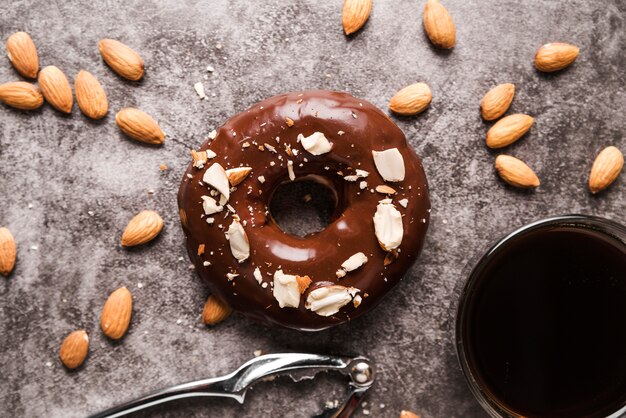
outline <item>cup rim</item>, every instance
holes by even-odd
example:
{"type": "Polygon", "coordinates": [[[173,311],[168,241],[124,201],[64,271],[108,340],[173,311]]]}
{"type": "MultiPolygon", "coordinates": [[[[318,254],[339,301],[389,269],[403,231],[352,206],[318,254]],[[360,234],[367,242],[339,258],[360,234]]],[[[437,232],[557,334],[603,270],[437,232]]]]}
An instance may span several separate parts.
{"type": "MultiPolygon", "coordinates": [[[[603,233],[621,242],[626,246],[626,226],[611,220],[596,216],[577,214],[569,214],[545,218],[529,223],[510,232],[495,242],[481,255],[473,260],[470,266],[464,270],[464,279],[460,293],[457,297],[455,313],[455,349],[457,358],[465,379],[474,397],[485,411],[493,418],[523,418],[523,416],[515,413],[496,401],[479,386],[479,380],[471,370],[466,354],[462,331],[469,298],[468,294],[472,291],[476,283],[476,277],[475,272],[483,268],[501,248],[507,245],[513,239],[537,229],[555,225],[587,229],[603,233]]],[[[617,418],[623,416],[626,412],[626,404],[617,410],[604,418],[617,418]]]]}

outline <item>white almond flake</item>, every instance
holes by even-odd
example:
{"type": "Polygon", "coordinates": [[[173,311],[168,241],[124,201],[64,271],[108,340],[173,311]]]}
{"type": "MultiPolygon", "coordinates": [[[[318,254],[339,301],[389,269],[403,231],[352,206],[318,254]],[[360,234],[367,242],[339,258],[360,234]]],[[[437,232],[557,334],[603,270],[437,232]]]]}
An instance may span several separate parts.
{"type": "Polygon", "coordinates": [[[302,134],[298,134],[297,141],[301,143],[304,149],[313,155],[319,155],[327,153],[331,151],[332,147],[332,143],[327,139],[323,133],[319,132],[315,132],[308,137],[304,137],[302,134]]]}
{"type": "Polygon", "coordinates": [[[360,295],[356,295],[353,300],[353,305],[356,309],[357,308],[359,307],[362,301],[362,297],[360,295]]]}
{"type": "Polygon", "coordinates": [[[228,177],[223,167],[218,163],[213,163],[207,170],[204,174],[203,179],[204,183],[205,183],[212,187],[222,194],[228,201],[230,194],[228,177]]]}
{"type": "Polygon", "coordinates": [[[253,169],[249,167],[238,167],[236,168],[229,169],[225,171],[229,181],[232,186],[236,186],[242,182],[250,173],[253,169]]]}
{"type": "Polygon", "coordinates": [[[215,219],[212,217],[208,217],[207,216],[206,221],[209,225],[212,225],[214,223],[215,219]]]}
{"type": "Polygon", "coordinates": [[[338,278],[342,278],[346,276],[346,271],[342,269],[338,269],[336,272],[337,279],[338,278]]]}
{"type": "Polygon", "coordinates": [[[229,227],[227,232],[231,251],[232,254],[240,263],[244,261],[249,257],[250,253],[250,247],[248,239],[244,229],[239,221],[236,216],[233,221],[229,227]]]}
{"type": "Polygon", "coordinates": [[[291,181],[295,180],[295,174],[293,168],[293,162],[292,160],[288,160],[288,167],[287,165],[288,173],[289,177],[291,181]]]}
{"type": "Polygon", "coordinates": [[[345,134],[345,132],[340,130],[340,131],[337,132],[338,135],[341,136],[345,134]]]}
{"type": "Polygon", "coordinates": [[[263,184],[265,181],[265,177],[263,176],[259,176],[258,179],[259,182],[263,184]]]}
{"type": "Polygon", "coordinates": [[[217,204],[216,200],[214,198],[207,196],[201,196],[201,197],[203,201],[203,205],[204,213],[207,215],[211,215],[215,213],[221,212],[223,210],[223,206],[217,204]]]}
{"type": "Polygon", "coordinates": [[[267,288],[268,284],[267,282],[263,282],[261,286],[263,287],[261,288],[265,288],[263,289],[267,288]]]}
{"type": "Polygon", "coordinates": [[[319,315],[327,317],[337,313],[339,309],[348,304],[360,290],[352,287],[349,288],[344,286],[335,285],[318,288],[310,292],[305,303],[305,308],[309,309],[319,315]]]}
{"type": "Polygon", "coordinates": [[[215,130],[213,130],[209,133],[208,138],[212,140],[216,138],[217,134],[217,131],[215,130]]]}
{"type": "Polygon", "coordinates": [[[367,256],[363,252],[358,252],[350,257],[342,263],[341,267],[344,271],[349,272],[355,270],[365,264],[368,260],[367,256]]]}
{"type": "Polygon", "coordinates": [[[402,217],[400,213],[391,202],[391,199],[384,199],[378,204],[376,213],[373,218],[374,222],[375,234],[380,245],[385,251],[391,251],[398,248],[401,243],[403,236],[403,228],[402,217]]]}
{"type": "Polygon", "coordinates": [[[408,199],[405,198],[398,201],[398,202],[402,207],[407,208],[408,204],[408,199]]]}
{"type": "Polygon", "coordinates": [[[271,152],[273,153],[277,153],[277,151],[275,147],[269,144],[265,143],[264,146],[267,149],[271,152]]]}
{"type": "Polygon", "coordinates": [[[201,100],[206,98],[206,96],[203,84],[201,83],[203,82],[198,82],[194,84],[194,88],[197,94],[201,100]]]}
{"type": "Polygon", "coordinates": [[[254,277],[255,278],[259,285],[261,285],[263,281],[262,275],[260,269],[257,267],[256,267],[253,273],[254,277]]]}
{"type": "Polygon", "coordinates": [[[300,303],[300,292],[296,276],[284,274],[282,270],[278,270],[274,273],[273,288],[273,294],[276,300],[278,301],[280,308],[289,307],[297,308],[300,303]]]}
{"type": "MultiPolygon", "coordinates": [[[[293,156],[297,156],[299,152],[297,149],[292,149],[293,156]]],[[[305,160],[306,162],[306,159],[305,160]]]]}
{"type": "Polygon", "coordinates": [[[375,165],[378,171],[385,181],[396,182],[403,181],[405,177],[405,167],[402,155],[397,148],[394,148],[383,151],[372,151],[372,153],[375,165]]]}
{"type": "Polygon", "coordinates": [[[365,170],[360,169],[356,169],[358,170],[355,170],[355,173],[358,177],[365,178],[369,175],[369,172],[365,170]]]}
{"type": "Polygon", "coordinates": [[[362,190],[367,188],[368,186],[366,181],[361,181],[359,185],[360,189],[362,190]]]}
{"type": "Polygon", "coordinates": [[[219,204],[223,206],[228,202],[228,198],[223,195],[220,195],[219,200],[219,204]]]}
{"type": "Polygon", "coordinates": [[[212,264],[208,261],[204,261],[203,263],[204,264],[202,265],[206,267],[211,265],[212,264]]]}
{"type": "Polygon", "coordinates": [[[232,281],[233,280],[240,275],[236,273],[228,273],[226,274],[228,281],[232,281]]]}
{"type": "Polygon", "coordinates": [[[355,182],[360,178],[356,175],[349,175],[347,176],[343,176],[344,180],[351,182],[355,182]]]}

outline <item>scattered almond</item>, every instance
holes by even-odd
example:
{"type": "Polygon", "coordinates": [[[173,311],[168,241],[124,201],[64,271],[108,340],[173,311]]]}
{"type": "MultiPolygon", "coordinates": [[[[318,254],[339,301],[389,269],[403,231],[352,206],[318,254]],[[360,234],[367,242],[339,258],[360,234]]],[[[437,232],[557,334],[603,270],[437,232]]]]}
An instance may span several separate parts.
{"type": "Polygon", "coordinates": [[[114,291],[107,300],[102,310],[100,325],[102,330],[106,336],[112,339],[117,340],[121,339],[126,332],[130,324],[132,309],[132,296],[129,290],[125,287],[121,287],[114,291]]]}
{"type": "Polygon", "coordinates": [[[87,71],[81,70],[76,77],[74,87],[75,88],[76,100],[81,111],[88,117],[96,120],[104,117],[108,111],[108,102],[107,95],[96,77],[87,71]]]}
{"type": "Polygon", "coordinates": [[[506,155],[499,155],[495,161],[495,167],[500,177],[507,183],[513,186],[521,188],[532,188],[537,187],[541,184],[538,178],[531,168],[522,161],[514,157],[506,155]]]}
{"type": "Polygon", "coordinates": [[[419,416],[414,413],[409,411],[403,410],[402,412],[401,410],[400,417],[398,418],[419,418],[419,416]]]}
{"type": "Polygon", "coordinates": [[[394,95],[390,101],[389,106],[390,110],[397,114],[404,115],[415,115],[420,113],[425,110],[432,100],[432,94],[428,85],[424,83],[416,83],[403,88],[394,95]]]}
{"type": "Polygon", "coordinates": [[[131,219],[124,230],[121,240],[121,245],[125,247],[137,246],[148,242],[155,238],[161,231],[163,227],[163,220],[156,211],[145,210],[140,212],[131,219]]]}
{"type": "Polygon", "coordinates": [[[13,271],[15,265],[17,252],[17,248],[15,240],[9,229],[5,227],[0,227],[0,274],[7,276],[13,271]]]}
{"type": "Polygon", "coordinates": [[[552,72],[561,70],[572,64],[577,58],[579,54],[579,48],[573,45],[565,43],[548,43],[538,49],[535,55],[535,66],[539,71],[548,72],[552,72]]]}
{"type": "Polygon", "coordinates": [[[40,71],[38,79],[41,90],[46,101],[56,109],[64,113],[71,113],[73,102],[72,90],[69,81],[63,72],[57,66],[47,66],[40,71]]]}
{"type": "Polygon", "coordinates": [[[616,180],[624,166],[624,157],[620,150],[614,146],[609,146],[601,151],[596,158],[592,167],[589,179],[589,188],[592,193],[596,193],[605,189],[609,186],[616,180]]]}
{"type": "Polygon", "coordinates": [[[25,32],[16,32],[8,38],[6,46],[8,58],[18,73],[24,77],[33,79],[37,78],[39,66],[38,53],[35,45],[29,34],[25,32]]]}
{"type": "Polygon", "coordinates": [[[450,49],[455,46],[455,26],[452,17],[446,8],[441,4],[439,0],[427,0],[427,1],[424,11],[423,21],[425,32],[432,43],[439,48],[450,49]]]}
{"type": "Polygon", "coordinates": [[[200,244],[198,247],[197,251],[197,255],[200,256],[204,254],[205,252],[205,244],[200,244]]]}
{"type": "Polygon", "coordinates": [[[151,144],[162,144],[164,141],[165,135],[155,120],[143,111],[135,108],[124,108],[117,113],[116,118],[116,122],[119,128],[127,135],[136,140],[151,144]]]}
{"type": "Polygon", "coordinates": [[[501,117],[507,111],[511,104],[515,93],[515,86],[509,82],[505,84],[501,84],[491,89],[483,98],[480,105],[482,117],[486,120],[489,121],[495,120],[501,117]]]}
{"type": "Polygon", "coordinates": [[[89,345],[89,339],[85,330],[78,330],[69,334],[64,340],[60,348],[59,356],[64,366],[70,369],[76,369],[83,363],[88,353],[89,345]]]}
{"type": "Polygon", "coordinates": [[[513,114],[501,119],[492,126],[487,133],[486,141],[487,147],[495,149],[505,147],[513,143],[526,134],[533,124],[534,122],[534,118],[524,114],[513,114]]]}
{"type": "Polygon", "coordinates": [[[300,276],[296,275],[296,280],[300,294],[303,294],[310,285],[312,281],[309,276],[300,276]]]}
{"type": "Polygon", "coordinates": [[[365,24],[369,17],[371,11],[373,0],[344,0],[342,11],[342,23],[345,34],[349,35],[357,31],[365,24]]]}
{"type": "Polygon", "coordinates": [[[114,72],[126,79],[133,81],[139,80],[143,77],[144,71],[144,61],[138,53],[126,45],[116,40],[110,39],[101,39],[98,44],[100,53],[105,62],[109,65],[114,72]]]}
{"type": "Polygon", "coordinates": [[[380,185],[375,188],[376,192],[383,194],[391,195],[396,194],[396,190],[389,186],[385,185],[380,185]]]}
{"type": "Polygon", "coordinates": [[[206,325],[214,325],[224,320],[232,313],[232,309],[224,302],[216,297],[210,294],[205,304],[202,314],[202,322],[206,325]]]}
{"type": "Polygon", "coordinates": [[[250,173],[253,169],[249,167],[238,167],[231,169],[225,170],[225,172],[231,185],[232,186],[236,186],[242,182],[250,173]]]}
{"type": "Polygon", "coordinates": [[[0,101],[14,108],[25,110],[31,110],[38,109],[43,103],[43,96],[38,88],[31,83],[21,82],[11,82],[0,85],[0,101]]]}

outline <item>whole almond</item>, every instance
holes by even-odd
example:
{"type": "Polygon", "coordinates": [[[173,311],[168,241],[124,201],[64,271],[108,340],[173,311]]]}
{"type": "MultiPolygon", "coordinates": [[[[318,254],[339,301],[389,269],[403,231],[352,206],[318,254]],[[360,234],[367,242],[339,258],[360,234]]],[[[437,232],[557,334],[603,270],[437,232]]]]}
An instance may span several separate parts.
{"type": "Polygon", "coordinates": [[[224,302],[211,294],[208,298],[204,306],[202,314],[202,322],[207,325],[214,325],[224,320],[232,313],[232,309],[224,302]]]}
{"type": "Polygon", "coordinates": [[[399,418],[419,418],[419,416],[414,413],[409,411],[404,410],[402,411],[401,412],[399,418]]]}
{"type": "Polygon", "coordinates": [[[624,166],[624,158],[622,152],[614,146],[609,146],[601,151],[596,158],[591,169],[589,180],[589,189],[594,194],[605,189],[609,186],[616,180],[624,166]]]}
{"type": "Polygon", "coordinates": [[[46,66],[39,73],[39,85],[46,101],[59,111],[66,113],[71,113],[73,102],[73,97],[70,84],[66,76],[60,69],[55,66],[46,66]]]}
{"type": "Polygon", "coordinates": [[[33,79],[37,78],[39,63],[37,50],[35,44],[27,32],[16,32],[8,38],[6,46],[8,58],[18,73],[24,77],[33,79]]]}
{"type": "Polygon", "coordinates": [[[522,137],[530,129],[533,124],[534,118],[524,114],[513,114],[501,119],[492,126],[487,133],[486,142],[487,146],[494,149],[505,147],[513,143],[522,137]]]}
{"type": "Polygon", "coordinates": [[[535,55],[535,65],[538,70],[545,72],[552,72],[561,70],[572,64],[577,58],[579,54],[579,48],[573,45],[565,43],[548,43],[538,49],[535,55]]]}
{"type": "Polygon", "coordinates": [[[344,0],[342,11],[342,23],[345,34],[349,35],[357,31],[365,24],[369,17],[371,11],[373,0],[344,0]]]}
{"type": "Polygon", "coordinates": [[[129,290],[125,287],[121,287],[113,292],[106,301],[102,310],[100,325],[102,330],[106,336],[112,339],[117,340],[121,339],[125,334],[130,324],[132,309],[132,296],[129,290]]]}
{"type": "Polygon", "coordinates": [[[64,340],[60,348],[59,356],[64,366],[70,369],[75,369],[81,365],[87,356],[89,348],[89,339],[85,330],[78,330],[69,334],[64,340]]]}
{"type": "Polygon", "coordinates": [[[495,161],[495,167],[500,177],[507,183],[513,186],[521,188],[532,188],[540,186],[540,181],[532,169],[522,161],[514,157],[506,155],[499,155],[495,161]]]}
{"type": "Polygon", "coordinates": [[[416,83],[403,88],[394,95],[390,101],[389,106],[390,110],[401,115],[415,115],[425,110],[432,100],[432,94],[428,85],[424,83],[416,83]]]}
{"type": "Polygon", "coordinates": [[[117,113],[116,118],[116,122],[119,128],[126,134],[132,138],[139,141],[151,144],[162,144],[164,141],[165,135],[156,121],[147,114],[135,108],[124,108],[117,113]]]}
{"type": "Polygon", "coordinates": [[[95,76],[87,71],[81,70],[75,78],[74,85],[76,100],[81,111],[88,117],[94,119],[101,119],[108,113],[108,101],[106,93],[95,76]]]}
{"type": "Polygon", "coordinates": [[[32,110],[37,109],[42,106],[44,99],[39,89],[34,84],[18,81],[20,82],[11,82],[0,85],[0,101],[14,108],[25,110],[32,110]]]}
{"type": "Polygon", "coordinates": [[[427,0],[427,1],[424,11],[423,21],[425,32],[432,43],[439,48],[450,49],[455,46],[455,26],[452,17],[446,8],[437,0],[427,0]]]}
{"type": "Polygon", "coordinates": [[[99,50],[103,59],[110,67],[116,73],[126,79],[133,81],[139,80],[143,77],[144,71],[144,61],[138,53],[126,45],[116,40],[110,39],[101,39],[98,44],[99,50]]]}
{"type": "Polygon", "coordinates": [[[163,221],[157,212],[149,210],[145,210],[140,212],[131,219],[124,230],[121,240],[121,245],[127,247],[140,245],[148,242],[155,238],[159,234],[163,227],[163,221]]]}
{"type": "Polygon", "coordinates": [[[515,86],[509,82],[505,84],[501,84],[493,88],[484,95],[480,105],[482,117],[486,120],[490,121],[498,119],[507,111],[511,104],[515,93],[515,86]]]}
{"type": "Polygon", "coordinates": [[[13,271],[15,265],[17,252],[17,248],[15,240],[9,229],[5,227],[0,227],[0,274],[7,276],[13,271]]]}

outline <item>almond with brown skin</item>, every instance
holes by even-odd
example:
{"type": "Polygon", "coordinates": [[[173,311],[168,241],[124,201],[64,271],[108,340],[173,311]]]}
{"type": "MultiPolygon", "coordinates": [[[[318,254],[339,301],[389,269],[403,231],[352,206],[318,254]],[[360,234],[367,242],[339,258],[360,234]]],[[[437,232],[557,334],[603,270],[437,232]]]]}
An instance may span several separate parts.
{"type": "Polygon", "coordinates": [[[12,107],[23,110],[32,110],[40,108],[44,101],[43,96],[37,86],[30,83],[19,81],[21,82],[11,82],[0,85],[0,101],[12,107]]]}
{"type": "Polygon", "coordinates": [[[60,348],[59,356],[64,366],[71,370],[79,367],[83,363],[87,356],[89,348],[89,339],[85,330],[78,330],[69,334],[64,340],[60,348]]]}
{"type": "Polygon", "coordinates": [[[214,325],[224,320],[232,313],[232,309],[224,302],[216,297],[212,295],[207,298],[202,314],[202,322],[207,325],[214,325]]]}
{"type": "Polygon", "coordinates": [[[601,151],[596,158],[592,167],[589,179],[589,189],[594,194],[607,188],[617,179],[624,166],[624,158],[622,152],[614,146],[609,146],[601,151]]]}
{"type": "Polygon", "coordinates": [[[106,93],[95,76],[87,71],[81,70],[75,78],[75,92],[78,105],[83,114],[92,119],[101,119],[108,113],[108,101],[106,93]]]}
{"type": "Polygon", "coordinates": [[[419,416],[414,413],[409,411],[403,410],[402,412],[401,410],[400,417],[398,418],[419,418],[419,416]]]}
{"type": "Polygon", "coordinates": [[[46,101],[59,111],[65,113],[71,113],[73,102],[72,90],[69,81],[63,72],[55,66],[46,66],[39,73],[39,85],[46,101]]]}
{"type": "Polygon", "coordinates": [[[149,210],[145,210],[140,212],[131,219],[124,230],[121,240],[121,245],[125,247],[137,246],[148,242],[155,238],[161,231],[163,227],[163,220],[157,212],[149,210]]]}
{"type": "Polygon", "coordinates": [[[560,43],[549,43],[544,45],[538,49],[535,55],[535,65],[538,70],[544,72],[552,72],[561,70],[572,64],[577,58],[579,54],[579,48],[573,45],[566,43],[560,43]]]}
{"type": "Polygon", "coordinates": [[[373,0],[344,0],[342,11],[342,23],[345,35],[349,35],[359,30],[367,21],[371,12],[373,0]]]}
{"type": "Polygon", "coordinates": [[[524,114],[513,114],[501,119],[492,126],[487,133],[486,141],[487,147],[494,149],[506,147],[521,138],[530,129],[534,122],[534,118],[524,114]]]}
{"type": "Polygon", "coordinates": [[[439,48],[450,49],[454,47],[455,45],[456,34],[455,27],[452,17],[446,8],[441,4],[439,0],[427,0],[427,1],[424,11],[423,21],[425,32],[432,43],[439,48]]]}
{"type": "Polygon", "coordinates": [[[9,229],[5,227],[0,227],[0,274],[7,276],[13,271],[15,265],[17,252],[17,248],[15,240],[9,229]]]}
{"type": "Polygon", "coordinates": [[[24,77],[33,79],[37,78],[39,66],[38,53],[35,45],[29,34],[25,32],[16,32],[8,38],[6,46],[8,58],[18,73],[24,77]]]}
{"type": "Polygon", "coordinates": [[[394,95],[390,101],[389,106],[390,110],[397,114],[408,116],[420,113],[426,109],[432,100],[432,94],[428,85],[424,83],[416,83],[403,88],[394,95]]]}
{"type": "Polygon", "coordinates": [[[100,325],[102,330],[106,336],[112,339],[117,340],[121,339],[125,334],[129,326],[132,312],[132,296],[129,290],[125,287],[121,287],[113,292],[106,301],[102,310],[100,325]]]}
{"type": "Polygon", "coordinates": [[[524,188],[532,188],[540,186],[540,182],[537,176],[531,168],[522,161],[514,157],[506,155],[499,155],[495,161],[495,167],[500,177],[507,183],[515,187],[524,188]]]}
{"type": "Polygon", "coordinates": [[[119,128],[126,134],[132,138],[139,141],[155,145],[162,144],[164,141],[165,135],[155,120],[143,111],[135,108],[124,108],[117,113],[116,118],[116,122],[119,128]]]}
{"type": "Polygon", "coordinates": [[[511,104],[515,93],[515,86],[509,82],[505,84],[501,84],[491,89],[483,98],[480,105],[482,117],[486,120],[489,121],[495,120],[501,117],[507,111],[511,104]]]}
{"type": "Polygon", "coordinates": [[[126,45],[116,40],[110,39],[103,39],[99,41],[98,47],[102,57],[112,70],[122,77],[129,80],[134,81],[140,80],[143,76],[144,72],[144,61],[138,53],[126,45]]]}

